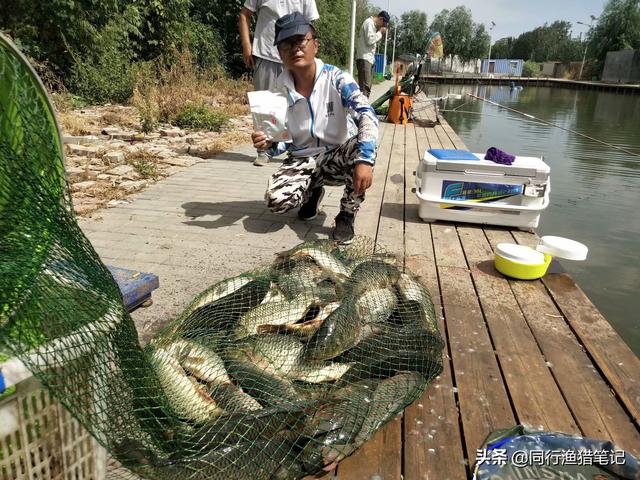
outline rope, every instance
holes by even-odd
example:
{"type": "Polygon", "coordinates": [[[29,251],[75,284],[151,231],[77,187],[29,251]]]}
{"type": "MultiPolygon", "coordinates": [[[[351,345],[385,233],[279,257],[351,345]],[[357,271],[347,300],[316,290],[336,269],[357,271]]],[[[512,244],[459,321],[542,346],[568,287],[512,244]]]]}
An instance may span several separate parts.
{"type": "Polygon", "coordinates": [[[563,127],[548,121],[523,112],[487,99],[486,98],[477,96],[471,93],[468,93],[469,96],[477,100],[483,101],[493,105],[510,111],[521,115],[532,120],[537,121],[586,138],[590,140],[631,155],[640,157],[640,153],[634,152],[625,148],[617,146],[571,129],[563,127]]]}

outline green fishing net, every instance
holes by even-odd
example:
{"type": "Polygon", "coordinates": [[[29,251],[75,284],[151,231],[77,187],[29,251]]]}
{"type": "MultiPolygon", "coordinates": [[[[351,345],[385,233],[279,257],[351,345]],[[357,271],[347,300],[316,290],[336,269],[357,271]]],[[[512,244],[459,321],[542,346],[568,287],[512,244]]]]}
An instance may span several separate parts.
{"type": "Polygon", "coordinates": [[[188,307],[146,346],[141,348],[134,325],[123,305],[117,285],[77,225],[65,181],[60,136],[51,105],[39,81],[26,62],[4,37],[0,37],[0,287],[3,302],[0,317],[0,348],[23,361],[28,368],[107,450],[113,459],[107,478],[182,479],[294,479],[321,472],[357,450],[381,427],[416,399],[442,368],[442,342],[429,293],[414,276],[404,270],[401,262],[365,238],[357,238],[349,247],[326,240],[306,242],[276,256],[273,262],[216,284],[199,294],[188,307]]]}

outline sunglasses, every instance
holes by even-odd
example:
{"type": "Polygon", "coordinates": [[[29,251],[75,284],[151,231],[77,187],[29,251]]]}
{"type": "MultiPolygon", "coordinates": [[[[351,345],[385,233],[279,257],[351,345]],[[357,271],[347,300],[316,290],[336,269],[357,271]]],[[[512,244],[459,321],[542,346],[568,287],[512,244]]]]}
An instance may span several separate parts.
{"type": "Polygon", "coordinates": [[[307,46],[311,41],[317,38],[314,36],[294,36],[279,43],[278,48],[283,49],[281,50],[288,51],[297,48],[306,49],[307,46]]]}

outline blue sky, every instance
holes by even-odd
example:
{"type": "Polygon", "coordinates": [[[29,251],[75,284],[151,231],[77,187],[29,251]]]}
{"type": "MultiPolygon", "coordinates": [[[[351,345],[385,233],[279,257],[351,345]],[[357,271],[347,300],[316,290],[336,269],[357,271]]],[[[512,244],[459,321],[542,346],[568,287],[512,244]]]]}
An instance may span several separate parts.
{"type": "Polygon", "coordinates": [[[546,22],[550,23],[556,20],[567,20],[573,24],[573,32],[576,37],[581,32],[586,32],[587,28],[575,22],[579,21],[589,23],[590,15],[599,16],[607,0],[465,0],[458,2],[447,0],[372,0],[372,3],[385,9],[389,6],[390,14],[398,16],[408,10],[418,9],[427,13],[429,24],[438,12],[445,8],[451,9],[458,5],[464,5],[472,10],[474,21],[484,23],[488,28],[492,20],[497,24],[491,33],[493,41],[506,36],[514,36],[542,25],[546,22]]]}

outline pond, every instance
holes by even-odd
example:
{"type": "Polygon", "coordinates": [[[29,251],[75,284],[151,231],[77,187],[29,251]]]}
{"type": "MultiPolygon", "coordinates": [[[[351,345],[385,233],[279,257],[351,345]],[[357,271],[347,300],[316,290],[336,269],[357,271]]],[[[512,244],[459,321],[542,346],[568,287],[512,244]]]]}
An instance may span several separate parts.
{"type": "Polygon", "coordinates": [[[513,90],[506,86],[434,85],[428,88],[428,96],[450,93],[463,93],[461,100],[449,98],[442,106],[443,111],[457,108],[457,112],[443,112],[444,117],[472,151],[483,152],[492,145],[513,154],[542,157],[551,167],[551,203],[543,213],[537,231],[539,235],[556,235],[571,238],[589,246],[589,256],[585,262],[561,261],[563,265],[636,354],[640,353],[640,158],[555,127],[535,122],[520,115],[481,101],[471,101],[465,93],[472,93],[594,138],[640,153],[640,96],[615,93],[543,87],[528,87],[513,90]]]}

